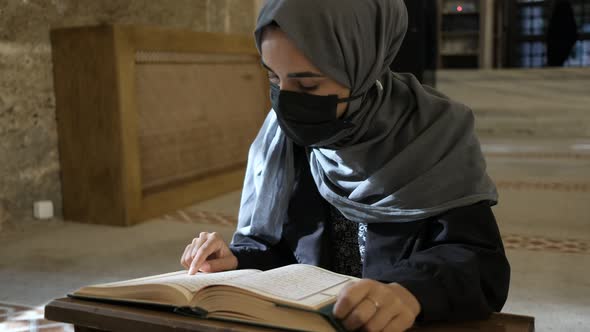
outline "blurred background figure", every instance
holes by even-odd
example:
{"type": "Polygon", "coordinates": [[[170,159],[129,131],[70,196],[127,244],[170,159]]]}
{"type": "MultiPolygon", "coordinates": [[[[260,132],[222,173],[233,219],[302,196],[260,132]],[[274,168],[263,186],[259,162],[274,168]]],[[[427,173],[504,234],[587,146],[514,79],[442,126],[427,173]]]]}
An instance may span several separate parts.
{"type": "Polygon", "coordinates": [[[421,83],[435,87],[436,83],[436,79],[435,74],[437,65],[438,49],[437,30],[438,32],[437,3],[433,0],[406,0],[405,2],[408,9],[408,30],[401,48],[390,68],[395,72],[409,72],[415,75],[421,83]]]}
{"type": "Polygon", "coordinates": [[[578,28],[576,23],[573,9],[569,0],[560,0],[554,6],[549,23],[547,34],[547,52],[548,66],[562,66],[570,55],[572,49],[578,38],[578,28]]]}

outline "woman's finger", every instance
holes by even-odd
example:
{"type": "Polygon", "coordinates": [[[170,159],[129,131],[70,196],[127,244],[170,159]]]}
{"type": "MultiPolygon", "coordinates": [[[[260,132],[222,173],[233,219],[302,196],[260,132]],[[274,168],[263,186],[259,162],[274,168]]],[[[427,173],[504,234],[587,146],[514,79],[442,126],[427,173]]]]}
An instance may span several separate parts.
{"type": "Polygon", "coordinates": [[[184,263],[186,268],[188,269],[192,261],[191,256],[192,251],[197,242],[199,238],[197,237],[198,238],[194,238],[192,241],[186,248],[182,259],[184,263]]]}
{"type": "Polygon", "coordinates": [[[198,254],[199,255],[198,251],[205,251],[210,252],[212,253],[205,258],[218,258],[215,254],[221,250],[224,243],[222,238],[220,237],[218,233],[214,232],[212,233],[208,233],[207,237],[207,241],[203,243],[197,251],[195,258],[198,254]],[[211,247],[215,247],[212,250],[211,247]]]}
{"type": "Polygon", "coordinates": [[[414,319],[412,314],[408,308],[407,312],[403,312],[398,315],[391,320],[387,325],[384,331],[389,332],[402,332],[407,330],[411,328],[414,323],[414,319]]]}
{"type": "Polygon", "coordinates": [[[204,232],[203,232],[201,233],[200,233],[199,237],[194,240],[193,241],[193,246],[191,251],[189,255],[189,263],[192,262],[192,261],[201,245],[208,239],[208,233],[204,232]]]}
{"type": "Polygon", "coordinates": [[[355,282],[346,287],[341,290],[338,296],[338,299],[334,307],[333,313],[336,318],[342,319],[350,314],[351,312],[362,300],[369,293],[371,284],[366,280],[360,280],[362,281],[355,282]]]}
{"type": "Polygon", "coordinates": [[[393,318],[399,316],[399,312],[395,306],[389,305],[384,307],[379,307],[375,315],[363,326],[362,331],[382,331],[386,328],[393,318]]]}
{"type": "Polygon", "coordinates": [[[200,267],[204,261],[205,261],[209,258],[215,258],[214,255],[216,252],[220,250],[220,246],[221,242],[218,238],[215,237],[210,234],[207,239],[199,248],[193,260],[197,260],[196,264],[200,267]]]}
{"type": "Polygon", "coordinates": [[[201,266],[201,271],[210,273],[231,270],[235,269],[237,264],[235,256],[231,255],[226,257],[205,261],[201,266]]]}
{"type": "Polygon", "coordinates": [[[343,322],[343,324],[346,328],[348,330],[354,331],[365,325],[377,312],[377,308],[368,299],[364,299],[347,315],[343,322]]]}
{"type": "Polygon", "coordinates": [[[181,266],[182,264],[184,268],[188,269],[190,265],[189,266],[189,262],[187,262],[187,257],[192,248],[192,242],[186,246],[180,260],[181,266]]]}
{"type": "Polygon", "coordinates": [[[189,273],[191,272],[190,268],[198,251],[198,250],[201,246],[207,239],[207,233],[202,233],[199,237],[195,239],[192,245],[192,247],[188,255],[187,260],[189,268],[189,273]]]}
{"type": "Polygon", "coordinates": [[[195,254],[192,261],[191,265],[189,269],[189,274],[196,273],[200,268],[203,262],[212,254],[218,250],[219,244],[219,239],[215,238],[216,237],[209,236],[206,241],[200,245],[195,254]]]}

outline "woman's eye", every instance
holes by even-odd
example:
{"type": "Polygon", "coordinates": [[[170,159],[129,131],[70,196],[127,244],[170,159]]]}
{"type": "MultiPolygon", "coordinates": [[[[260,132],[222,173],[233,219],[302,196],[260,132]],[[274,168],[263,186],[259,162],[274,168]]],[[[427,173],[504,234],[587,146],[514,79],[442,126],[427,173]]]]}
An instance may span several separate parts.
{"type": "Polygon", "coordinates": [[[279,84],[280,82],[280,81],[277,75],[273,73],[269,73],[268,76],[269,81],[274,84],[279,84]]]}
{"type": "Polygon", "coordinates": [[[300,83],[299,86],[300,89],[306,91],[313,91],[317,89],[318,87],[318,85],[305,85],[300,83]]]}

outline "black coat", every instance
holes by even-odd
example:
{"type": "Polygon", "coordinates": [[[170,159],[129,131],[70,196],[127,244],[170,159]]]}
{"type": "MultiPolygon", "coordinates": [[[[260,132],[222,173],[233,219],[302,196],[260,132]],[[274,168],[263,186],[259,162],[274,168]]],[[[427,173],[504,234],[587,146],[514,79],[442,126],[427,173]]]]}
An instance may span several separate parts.
{"type": "MultiPolygon", "coordinates": [[[[484,201],[470,206],[454,209],[435,217],[409,223],[370,223],[367,230],[365,258],[362,277],[389,283],[396,282],[408,289],[420,302],[422,309],[418,321],[482,319],[492,312],[501,310],[507,298],[510,276],[510,269],[496,222],[489,203],[484,201]]],[[[289,218],[283,229],[282,239],[277,245],[270,245],[254,237],[238,236],[230,248],[238,259],[238,268],[253,268],[265,270],[295,263],[309,264],[331,269],[330,239],[328,235],[326,224],[329,220],[329,204],[320,195],[311,175],[307,159],[302,149],[296,149],[297,180],[290,203],[288,214],[289,218]]]]}

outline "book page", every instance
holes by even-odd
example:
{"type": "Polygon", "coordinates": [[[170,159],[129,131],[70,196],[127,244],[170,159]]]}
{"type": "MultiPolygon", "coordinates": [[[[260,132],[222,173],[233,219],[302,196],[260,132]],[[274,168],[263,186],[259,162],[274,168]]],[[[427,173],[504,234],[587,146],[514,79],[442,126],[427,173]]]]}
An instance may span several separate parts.
{"type": "Polygon", "coordinates": [[[93,287],[108,288],[117,287],[134,286],[150,284],[166,284],[180,287],[194,293],[202,288],[212,284],[224,282],[240,277],[261,272],[258,270],[238,270],[214,273],[204,273],[200,272],[194,275],[189,275],[187,269],[175,272],[141,278],[90,286],[93,287]]]}
{"type": "Polygon", "coordinates": [[[357,278],[352,277],[331,272],[322,268],[301,264],[295,264],[242,277],[232,280],[226,284],[233,285],[266,295],[270,295],[271,297],[308,306],[315,306],[334,298],[342,287],[349,281],[357,280],[357,278]]]}

